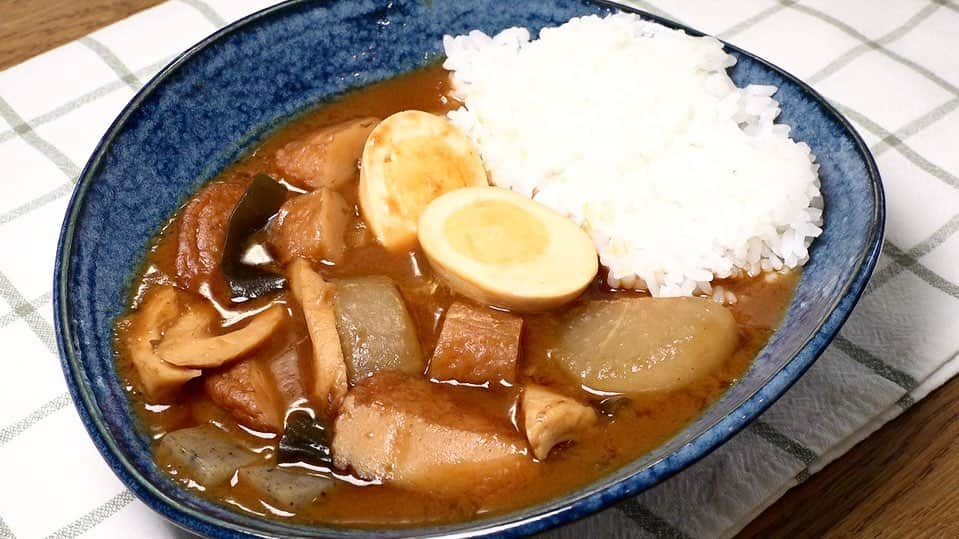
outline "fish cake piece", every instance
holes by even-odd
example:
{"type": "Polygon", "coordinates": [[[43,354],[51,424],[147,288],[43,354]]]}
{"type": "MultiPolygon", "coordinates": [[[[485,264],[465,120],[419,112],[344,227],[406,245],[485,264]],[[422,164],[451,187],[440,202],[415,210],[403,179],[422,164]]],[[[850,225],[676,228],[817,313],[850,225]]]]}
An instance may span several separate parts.
{"type": "Polygon", "coordinates": [[[462,302],[455,302],[448,308],[429,369],[430,377],[443,381],[455,380],[459,382],[479,385],[490,384],[514,383],[516,379],[523,320],[520,316],[462,302]]]}
{"type": "Polygon", "coordinates": [[[297,257],[302,257],[317,263],[323,260],[338,261],[346,251],[345,232],[353,217],[353,210],[339,193],[323,188],[304,195],[295,196],[284,203],[269,226],[267,236],[272,251],[280,263],[285,265],[297,257]]]}
{"type": "Polygon", "coordinates": [[[234,179],[214,182],[204,187],[187,202],[179,216],[177,232],[177,248],[175,262],[175,280],[180,287],[195,292],[206,282],[216,291],[226,286],[220,269],[227,229],[232,212],[244,194],[250,182],[250,178],[240,177],[234,179]]]}
{"type": "Polygon", "coordinates": [[[285,410],[285,404],[276,387],[268,366],[254,358],[249,358],[238,362],[207,375],[204,379],[204,388],[211,400],[226,411],[240,423],[257,431],[278,433],[283,431],[283,414],[285,410]]]}
{"type": "Polygon", "coordinates": [[[344,122],[317,130],[303,138],[291,141],[277,151],[275,155],[275,163],[281,170],[288,181],[304,188],[315,189],[325,187],[337,190],[359,174],[358,163],[368,136],[379,122],[378,118],[366,117],[344,122]]]}

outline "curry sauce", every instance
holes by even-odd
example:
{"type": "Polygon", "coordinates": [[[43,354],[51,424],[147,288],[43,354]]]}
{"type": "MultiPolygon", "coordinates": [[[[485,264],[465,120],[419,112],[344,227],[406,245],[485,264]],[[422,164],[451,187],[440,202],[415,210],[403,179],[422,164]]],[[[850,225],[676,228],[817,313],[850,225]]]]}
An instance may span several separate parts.
{"type": "MultiPolygon", "coordinates": [[[[551,454],[491,493],[478,488],[441,496],[407,490],[385,483],[360,479],[346,470],[311,469],[334,479],[337,485],[312,504],[292,510],[281,507],[235,477],[221,485],[207,485],[177,468],[162,451],[155,452],[158,465],[200,495],[253,514],[308,523],[357,526],[417,525],[468,520],[485,514],[509,511],[559,496],[605,476],[663,443],[697,417],[744,373],[779,322],[793,294],[799,272],[770,274],[721,282],[738,300],[727,307],[733,312],[740,338],[738,349],[717,372],[680,390],[613,397],[583,388],[550,360],[556,344],[556,319],[583,301],[644,296],[640,293],[609,289],[602,272],[575,303],[547,313],[522,315],[524,324],[516,381],[486,388],[444,383],[456,398],[470,403],[503,428],[521,431],[516,418],[517,397],[523,383],[536,383],[591,404],[598,412],[600,421],[575,443],[558,446],[551,454]]],[[[448,98],[448,73],[437,65],[359,90],[322,106],[275,133],[249,155],[220,174],[217,181],[239,181],[263,173],[282,178],[275,156],[280,148],[325,126],[357,117],[384,117],[407,108],[442,114],[458,106],[448,98]]],[[[420,250],[394,253],[371,241],[357,206],[356,182],[350,182],[338,191],[354,210],[346,230],[346,251],[336,263],[322,263],[317,270],[325,279],[376,275],[389,277],[396,285],[409,311],[424,358],[432,357],[447,309],[461,298],[434,275],[420,250]]],[[[146,432],[155,441],[174,430],[212,422],[258,453],[263,464],[276,461],[278,436],[246,427],[209,398],[202,378],[189,381],[171,402],[151,403],[139,390],[138,376],[124,347],[117,345],[119,373],[128,383],[130,398],[146,432]]],[[[306,378],[311,378],[309,335],[301,312],[285,293],[238,304],[230,303],[228,294],[211,281],[194,293],[196,303],[213,302],[230,326],[276,302],[287,302],[292,321],[257,350],[255,360],[274,377],[282,377],[283,368],[296,370],[306,378]],[[284,367],[277,369],[275,359],[290,350],[284,367]]],[[[134,309],[152,288],[176,282],[178,231],[183,222],[175,217],[157,238],[140,272],[130,305],[134,309]]],[[[122,318],[117,325],[118,343],[129,331],[129,322],[122,318]]],[[[308,397],[289,400],[298,408],[311,407],[308,397]]]]}

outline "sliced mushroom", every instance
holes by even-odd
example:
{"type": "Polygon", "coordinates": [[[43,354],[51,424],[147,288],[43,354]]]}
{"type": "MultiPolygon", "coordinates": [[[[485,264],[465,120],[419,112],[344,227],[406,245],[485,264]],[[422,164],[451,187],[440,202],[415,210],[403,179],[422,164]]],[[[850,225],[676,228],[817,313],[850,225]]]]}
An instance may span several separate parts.
{"type": "Polygon", "coordinates": [[[330,414],[338,409],[348,389],[347,370],[337,330],[334,306],[334,296],[335,286],[324,281],[322,277],[312,269],[306,260],[296,258],[289,267],[289,281],[294,296],[302,307],[312,345],[313,357],[313,384],[311,395],[315,403],[322,404],[330,414]]]}
{"type": "Polygon", "coordinates": [[[189,380],[200,376],[200,370],[175,366],[161,359],[154,347],[154,343],[160,339],[163,328],[175,320],[180,310],[179,299],[174,287],[162,286],[150,294],[137,312],[133,316],[124,340],[134,367],[139,375],[142,390],[151,401],[164,400],[189,380]]]}
{"type": "Polygon", "coordinates": [[[598,416],[592,408],[573,399],[538,385],[529,385],[524,388],[521,404],[527,438],[536,457],[541,460],[545,460],[554,446],[562,442],[575,440],[587,429],[597,422],[598,416]]]}
{"type": "Polygon", "coordinates": [[[277,304],[258,314],[244,327],[221,335],[212,334],[212,326],[215,318],[210,311],[196,309],[188,311],[169,329],[156,350],[161,358],[174,365],[200,368],[210,368],[217,367],[245,355],[262,344],[274,333],[287,317],[285,306],[281,304],[277,304]]]}

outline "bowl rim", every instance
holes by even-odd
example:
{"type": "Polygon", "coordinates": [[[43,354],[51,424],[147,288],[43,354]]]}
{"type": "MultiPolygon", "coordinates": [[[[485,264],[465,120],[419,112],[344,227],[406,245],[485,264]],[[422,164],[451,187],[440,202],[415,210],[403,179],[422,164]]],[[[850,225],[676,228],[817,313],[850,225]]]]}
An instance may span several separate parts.
{"type": "MultiPolygon", "coordinates": [[[[740,400],[730,412],[696,434],[679,450],[604,486],[602,477],[566,495],[495,516],[491,521],[476,520],[448,525],[377,530],[328,528],[323,531],[342,536],[367,536],[398,533],[402,535],[464,537],[513,537],[535,533],[586,517],[659,483],[701,459],[723,444],[760,415],[788,389],[815,361],[833,339],[862,295],[878,261],[885,233],[885,195],[879,171],[868,147],[848,119],[807,83],[764,59],[720,39],[725,49],[745,56],[796,85],[812,99],[849,134],[864,162],[872,192],[872,225],[866,245],[852,265],[854,272],[817,327],[787,362],[760,387],[740,400]],[[563,499],[575,495],[571,502],[563,499]]],[[[95,401],[92,388],[74,348],[73,319],[68,307],[70,262],[76,225],[88,190],[101,166],[105,154],[130,117],[163,81],[178,71],[182,65],[223,38],[250,29],[260,22],[312,4],[320,6],[331,2],[311,0],[288,0],[249,14],[217,30],[175,57],[135,94],[101,137],[81,173],[68,203],[57,246],[53,284],[54,325],[61,364],[71,397],[85,428],[101,455],[121,481],[145,504],[174,524],[192,532],[210,536],[237,538],[269,536],[255,530],[195,511],[171,499],[146,478],[120,451],[95,401]]],[[[695,36],[709,35],[682,24],[646,11],[609,0],[583,0],[599,6],[638,14],[644,18],[695,36]]]]}

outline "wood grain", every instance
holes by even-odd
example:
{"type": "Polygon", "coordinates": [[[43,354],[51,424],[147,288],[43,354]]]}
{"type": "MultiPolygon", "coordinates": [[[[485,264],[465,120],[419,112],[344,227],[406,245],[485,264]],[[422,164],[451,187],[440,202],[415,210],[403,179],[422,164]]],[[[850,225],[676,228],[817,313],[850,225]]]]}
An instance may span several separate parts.
{"type": "MultiPolygon", "coordinates": [[[[944,386],[826,468],[790,492],[756,519],[740,536],[744,538],[763,537],[959,537],[959,378],[944,386]]],[[[0,0],[0,70],[160,2],[156,0],[0,0]]]]}
{"type": "Polygon", "coordinates": [[[743,538],[840,537],[897,538],[904,537],[959,537],[959,379],[954,379],[872,435],[845,455],[794,489],[768,509],[739,535],[743,538]]]}
{"type": "Polygon", "coordinates": [[[151,6],[158,4],[163,0],[0,0],[0,69],[14,65],[51,48],[67,43],[100,28],[151,6]]]}

